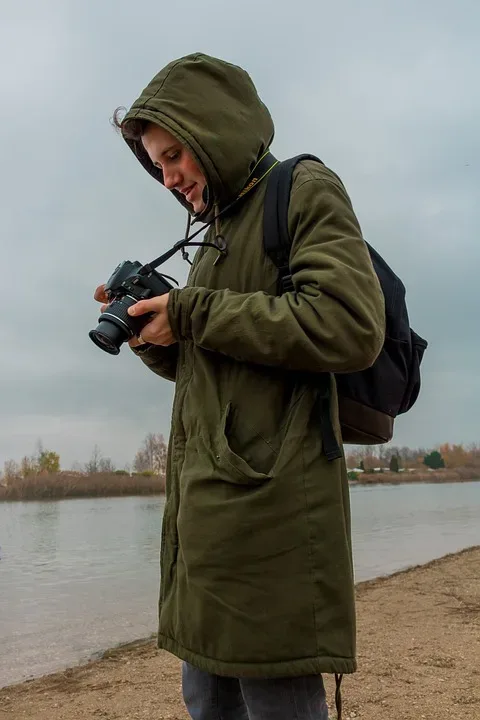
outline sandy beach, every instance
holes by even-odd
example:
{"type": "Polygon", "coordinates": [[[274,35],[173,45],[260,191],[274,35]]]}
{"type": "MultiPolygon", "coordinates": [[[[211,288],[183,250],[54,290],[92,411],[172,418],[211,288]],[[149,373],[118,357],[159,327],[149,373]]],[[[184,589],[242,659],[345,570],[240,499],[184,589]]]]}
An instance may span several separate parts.
{"type": "MultiPolygon", "coordinates": [[[[345,678],[343,684],[344,718],[364,718],[370,720],[480,720],[480,546],[387,577],[357,585],[358,649],[359,672],[345,678]]],[[[181,700],[180,661],[156,649],[152,641],[107,652],[102,658],[86,665],[0,690],[0,720],[72,720],[188,720],[181,700]]],[[[333,685],[328,676],[326,682],[331,700],[333,685]]]]}

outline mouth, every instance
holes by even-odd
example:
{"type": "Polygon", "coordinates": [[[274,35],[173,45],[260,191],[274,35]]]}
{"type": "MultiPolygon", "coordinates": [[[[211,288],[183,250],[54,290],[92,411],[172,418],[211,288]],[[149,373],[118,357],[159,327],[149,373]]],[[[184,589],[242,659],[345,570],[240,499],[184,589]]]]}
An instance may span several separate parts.
{"type": "Polygon", "coordinates": [[[191,197],[192,192],[196,186],[196,183],[193,183],[192,185],[182,189],[181,190],[180,192],[184,195],[187,200],[190,200],[190,195],[191,197]]]}

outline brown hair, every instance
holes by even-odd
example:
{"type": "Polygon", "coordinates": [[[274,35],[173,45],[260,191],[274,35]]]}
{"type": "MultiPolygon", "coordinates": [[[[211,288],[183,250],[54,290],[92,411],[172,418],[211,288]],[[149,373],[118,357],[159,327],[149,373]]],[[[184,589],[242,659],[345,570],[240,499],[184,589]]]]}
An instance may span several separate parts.
{"type": "Polygon", "coordinates": [[[138,119],[130,119],[125,121],[124,116],[127,111],[125,107],[121,106],[115,109],[111,122],[114,127],[119,131],[125,139],[136,141],[140,141],[142,136],[145,132],[146,127],[148,124],[148,120],[138,119]]]}

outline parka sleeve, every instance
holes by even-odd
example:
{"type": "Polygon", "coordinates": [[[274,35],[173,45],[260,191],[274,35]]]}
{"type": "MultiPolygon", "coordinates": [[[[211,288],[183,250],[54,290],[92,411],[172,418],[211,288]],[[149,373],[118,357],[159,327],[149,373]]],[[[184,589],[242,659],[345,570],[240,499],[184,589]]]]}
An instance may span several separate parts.
{"type": "Polygon", "coordinates": [[[148,344],[145,346],[140,346],[132,349],[135,355],[139,357],[150,370],[167,380],[175,381],[176,377],[176,371],[178,356],[178,344],[174,344],[167,347],[148,344]]]}
{"type": "Polygon", "coordinates": [[[240,293],[227,289],[211,290],[199,286],[170,291],[168,309],[172,331],[178,340],[189,340],[204,349],[221,353],[241,361],[311,372],[356,372],[371,366],[382,348],[385,328],[384,298],[356,217],[342,182],[311,176],[293,189],[289,209],[289,229],[293,239],[290,260],[294,291],[275,297],[264,292],[240,293]]]}

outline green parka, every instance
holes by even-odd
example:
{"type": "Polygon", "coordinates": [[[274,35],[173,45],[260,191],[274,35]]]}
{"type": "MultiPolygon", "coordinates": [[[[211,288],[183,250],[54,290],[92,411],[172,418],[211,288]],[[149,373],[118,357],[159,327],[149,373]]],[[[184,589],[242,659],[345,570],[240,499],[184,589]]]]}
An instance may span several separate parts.
{"type": "MultiPolygon", "coordinates": [[[[158,646],[210,673],[232,676],[273,677],[331,672],[348,673],[356,670],[354,590],[350,530],[349,493],[344,459],[328,462],[323,453],[316,409],[317,390],[311,374],[358,371],[372,365],[384,341],[384,309],[383,296],[349,198],[339,178],[328,168],[308,160],[295,169],[288,220],[292,237],[291,266],[295,291],[276,297],[277,270],[262,251],[262,218],[266,181],[262,182],[221,219],[221,232],[227,242],[228,254],[217,263],[218,251],[202,247],[196,254],[187,286],[170,292],[168,310],[171,326],[178,343],[167,348],[157,346],[135,351],[151,370],[176,383],[167,473],[167,490],[162,535],[158,646]]],[[[208,181],[208,215],[215,206],[222,209],[240,193],[258,159],[269,148],[274,132],[272,120],[246,72],[234,65],[197,53],[171,63],[156,76],[133,105],[126,117],[150,120],[171,132],[193,155],[208,181]]],[[[145,168],[161,183],[161,171],[153,167],[140,142],[127,141],[145,168]]],[[[338,407],[332,374],[333,424],[339,438],[338,407]]],[[[206,239],[216,237],[212,227],[206,239]]]]}

